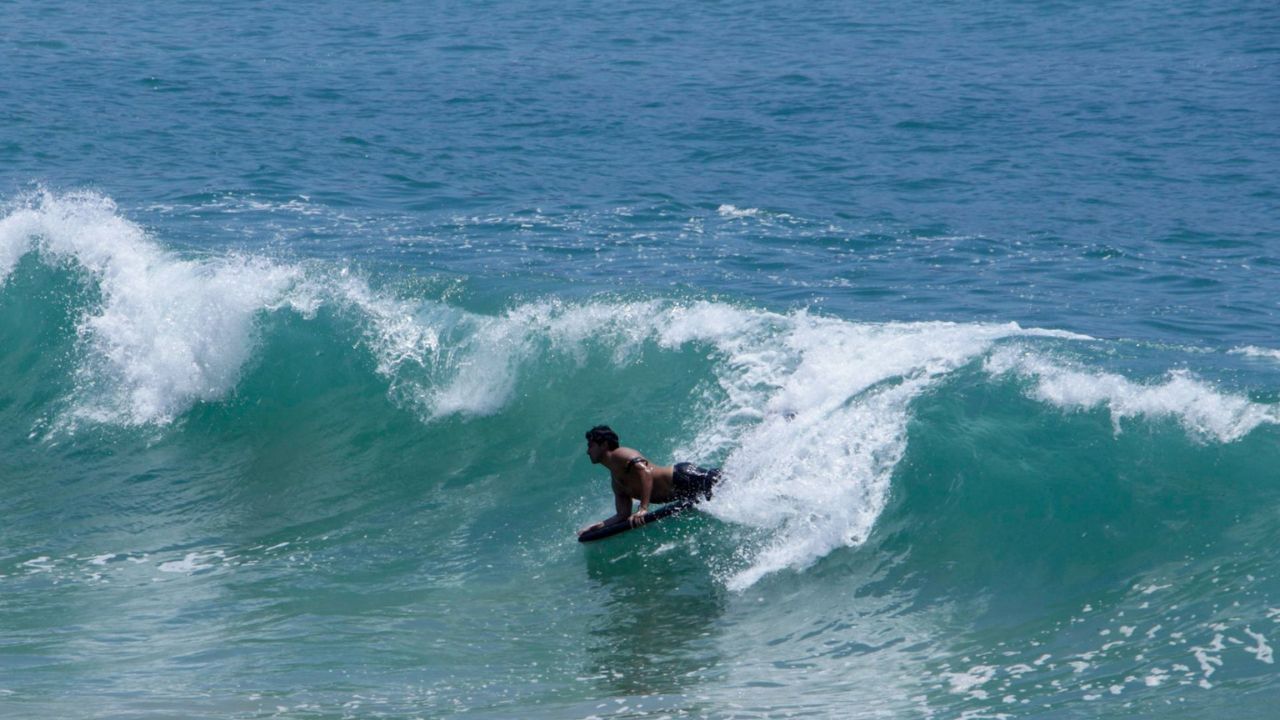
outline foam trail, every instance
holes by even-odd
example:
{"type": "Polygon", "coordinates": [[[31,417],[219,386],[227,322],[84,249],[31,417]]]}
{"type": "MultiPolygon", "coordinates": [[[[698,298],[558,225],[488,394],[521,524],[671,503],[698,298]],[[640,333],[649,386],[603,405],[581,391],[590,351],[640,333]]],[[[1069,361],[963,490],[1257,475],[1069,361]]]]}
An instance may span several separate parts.
{"type": "Polygon", "coordinates": [[[986,360],[986,370],[993,375],[1013,374],[1031,381],[1030,395],[1036,399],[1059,407],[1082,410],[1105,406],[1109,409],[1115,431],[1120,432],[1122,420],[1139,416],[1174,418],[1193,435],[1226,443],[1240,439],[1261,425],[1280,423],[1280,414],[1276,407],[1254,403],[1243,397],[1221,392],[1183,370],[1170,371],[1162,383],[1139,384],[1116,374],[1091,371],[1057,362],[1025,349],[1003,348],[986,360]]]}

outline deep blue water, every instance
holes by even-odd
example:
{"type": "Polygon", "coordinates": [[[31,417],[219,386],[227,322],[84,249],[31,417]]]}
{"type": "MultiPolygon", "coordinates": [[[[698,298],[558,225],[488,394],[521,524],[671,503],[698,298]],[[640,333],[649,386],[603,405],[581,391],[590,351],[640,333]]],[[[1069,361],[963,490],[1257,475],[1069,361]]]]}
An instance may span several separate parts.
{"type": "Polygon", "coordinates": [[[1265,714],[1280,696],[1270,645],[1280,621],[1280,446],[1280,10],[1272,3],[525,3],[71,4],[0,4],[0,509],[0,714],[27,717],[1203,717],[1265,714]],[[601,473],[582,454],[581,431],[605,421],[653,459],[724,465],[726,486],[699,514],[583,548],[572,532],[613,508],[601,473]]]}

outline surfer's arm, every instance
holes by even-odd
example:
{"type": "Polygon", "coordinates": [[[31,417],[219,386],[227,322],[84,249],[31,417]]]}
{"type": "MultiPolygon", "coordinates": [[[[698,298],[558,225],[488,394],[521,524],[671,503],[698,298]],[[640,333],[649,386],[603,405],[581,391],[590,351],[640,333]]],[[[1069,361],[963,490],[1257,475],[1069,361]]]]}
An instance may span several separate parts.
{"type": "Polygon", "coordinates": [[[631,515],[632,505],[632,498],[626,492],[615,489],[615,503],[616,515],[607,522],[612,522],[625,520],[631,515]]]}
{"type": "Polygon", "coordinates": [[[615,496],[615,506],[616,514],[595,524],[582,529],[583,532],[619,522],[625,522],[631,514],[632,502],[631,498],[615,481],[613,484],[613,489],[615,496]]]}
{"type": "Polygon", "coordinates": [[[651,470],[647,462],[637,462],[631,466],[631,472],[635,473],[640,480],[640,493],[639,498],[640,504],[635,513],[631,513],[630,498],[627,498],[627,512],[630,516],[630,522],[633,527],[645,523],[644,515],[648,512],[653,486],[653,480],[651,470]]]}

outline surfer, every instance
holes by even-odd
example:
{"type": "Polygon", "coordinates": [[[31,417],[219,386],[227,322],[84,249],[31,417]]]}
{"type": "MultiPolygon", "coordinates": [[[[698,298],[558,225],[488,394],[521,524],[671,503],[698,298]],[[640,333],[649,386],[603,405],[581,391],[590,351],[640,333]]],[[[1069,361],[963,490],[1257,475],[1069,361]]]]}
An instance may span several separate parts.
{"type": "Polygon", "coordinates": [[[584,532],[615,523],[628,522],[632,528],[646,523],[650,503],[681,503],[686,507],[711,497],[712,487],[720,478],[719,468],[705,469],[686,462],[670,466],[655,466],[635,449],[620,446],[617,434],[609,426],[599,425],[586,432],[587,453],[593,464],[603,465],[610,471],[617,514],[582,530],[584,532]],[[639,500],[639,508],[633,513],[633,500],[639,500]]]}

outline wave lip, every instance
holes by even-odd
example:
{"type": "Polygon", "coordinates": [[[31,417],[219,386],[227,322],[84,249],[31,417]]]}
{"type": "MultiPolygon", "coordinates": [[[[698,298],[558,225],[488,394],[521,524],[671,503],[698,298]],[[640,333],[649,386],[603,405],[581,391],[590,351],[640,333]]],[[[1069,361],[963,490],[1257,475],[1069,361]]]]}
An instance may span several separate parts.
{"type": "Polygon", "coordinates": [[[292,292],[304,280],[300,269],[257,258],[232,256],[199,260],[182,260],[155,244],[140,227],[117,215],[115,203],[94,193],[80,192],[58,196],[43,192],[0,220],[0,283],[6,280],[20,258],[33,251],[48,265],[73,267],[93,278],[102,299],[96,308],[85,312],[76,329],[84,357],[76,372],[77,390],[68,419],[131,425],[166,424],[195,403],[222,397],[234,387],[256,344],[256,315],[291,303],[292,292]]]}

